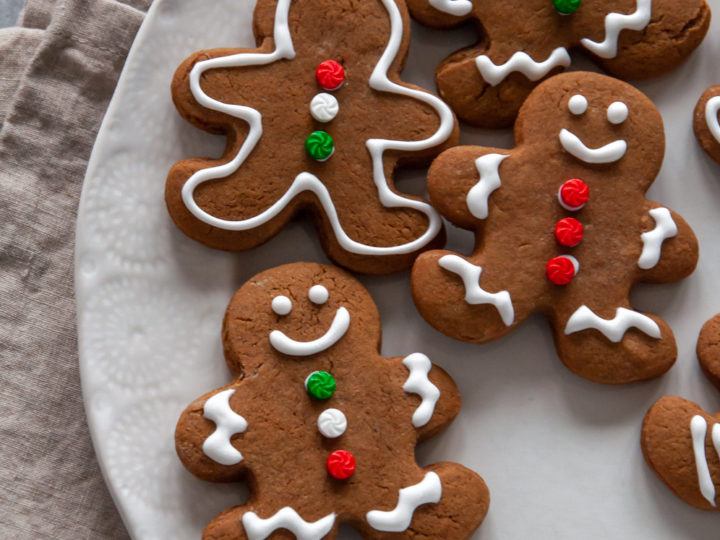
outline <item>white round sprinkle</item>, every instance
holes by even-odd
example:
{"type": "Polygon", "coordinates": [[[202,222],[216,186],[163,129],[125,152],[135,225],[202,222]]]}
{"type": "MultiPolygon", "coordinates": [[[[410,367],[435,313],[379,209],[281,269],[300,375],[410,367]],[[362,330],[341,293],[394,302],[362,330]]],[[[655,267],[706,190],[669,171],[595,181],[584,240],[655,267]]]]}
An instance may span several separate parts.
{"type": "Polygon", "coordinates": [[[277,315],[284,316],[290,313],[292,309],[292,303],[290,299],[285,296],[281,295],[276,297],[272,299],[272,309],[277,315]]]}
{"type": "Polygon", "coordinates": [[[571,97],[568,103],[568,107],[571,113],[575,115],[581,115],[585,113],[588,107],[588,100],[583,96],[578,94],[571,97]]]}
{"type": "Polygon", "coordinates": [[[317,423],[318,429],[322,435],[328,438],[336,438],[341,436],[346,431],[347,425],[347,420],[343,412],[337,409],[331,408],[325,410],[319,415],[317,423]]]}
{"type": "Polygon", "coordinates": [[[309,291],[308,297],[314,304],[321,305],[325,303],[328,300],[329,294],[328,290],[322,285],[316,285],[311,287],[309,291]]]}
{"type": "Polygon", "coordinates": [[[613,124],[621,124],[627,119],[628,115],[628,108],[626,104],[622,102],[614,102],[608,107],[607,114],[608,121],[613,124]]]}
{"type": "Polygon", "coordinates": [[[313,118],[317,121],[322,123],[326,123],[331,121],[335,118],[339,111],[339,105],[337,100],[333,95],[326,93],[321,93],[314,96],[310,104],[310,111],[313,118]]]}

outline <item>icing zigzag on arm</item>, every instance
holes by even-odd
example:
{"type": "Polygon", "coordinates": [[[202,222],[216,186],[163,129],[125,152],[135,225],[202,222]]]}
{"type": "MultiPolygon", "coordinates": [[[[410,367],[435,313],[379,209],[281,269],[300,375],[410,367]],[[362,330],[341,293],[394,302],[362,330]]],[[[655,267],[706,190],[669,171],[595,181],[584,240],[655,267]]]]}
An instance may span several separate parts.
{"type": "Polygon", "coordinates": [[[496,86],[505,80],[507,76],[516,71],[521,73],[527,77],[530,81],[536,81],[544,77],[552,70],[557,67],[566,67],[570,65],[571,61],[568,51],[563,47],[557,47],[544,62],[538,62],[532,59],[526,52],[522,51],[515,52],[509,60],[501,65],[497,65],[486,55],[479,56],[475,59],[477,67],[485,81],[492,86],[496,86]]]}
{"type": "Polygon", "coordinates": [[[720,123],[718,119],[718,113],[720,110],[720,96],[715,96],[708,100],[705,110],[705,118],[709,131],[718,143],[720,143],[720,123]]]}
{"type": "Polygon", "coordinates": [[[605,19],[605,39],[601,42],[596,42],[586,38],[581,40],[581,44],[591,52],[596,55],[602,58],[607,59],[615,58],[618,53],[618,41],[620,32],[625,29],[641,31],[645,29],[650,22],[652,13],[652,0],[637,0],[637,6],[636,11],[631,14],[609,13],[605,19]]]}
{"type": "Polygon", "coordinates": [[[653,230],[641,234],[641,238],[643,243],[643,249],[638,262],[638,266],[642,269],[650,269],[656,266],[660,260],[662,247],[663,242],[667,239],[675,237],[678,233],[678,228],[672,218],[670,211],[665,208],[655,208],[648,211],[657,224],[653,230]]]}
{"type": "Polygon", "coordinates": [[[243,459],[242,455],[230,442],[231,436],[238,433],[244,433],[248,425],[246,420],[231,409],[229,402],[230,397],[236,392],[233,388],[218,393],[207,400],[204,405],[203,416],[216,424],[216,429],[204,442],[202,446],[203,452],[214,461],[222,465],[229,466],[240,463],[243,459]]]}
{"type": "Polygon", "coordinates": [[[399,490],[398,503],[393,511],[386,511],[372,510],[367,513],[366,518],[369,525],[376,530],[386,532],[403,532],[409,527],[416,509],[423,504],[438,503],[442,496],[442,486],[439,476],[434,472],[428,472],[420,483],[399,490]]]}
{"type": "Polygon", "coordinates": [[[565,330],[566,335],[590,329],[595,329],[601,332],[611,341],[615,343],[621,342],[626,332],[633,326],[653,338],[659,339],[663,336],[657,323],[650,318],[638,312],[625,308],[618,308],[613,319],[604,319],[595,314],[588,306],[583,305],[575,311],[568,321],[565,330]]]}
{"type": "Polygon", "coordinates": [[[432,365],[428,357],[421,353],[414,353],[404,358],[402,362],[411,373],[403,386],[403,390],[408,393],[418,394],[422,399],[421,403],[413,414],[412,421],[414,427],[418,428],[427,424],[431,419],[440,395],[439,389],[429,380],[428,375],[432,365]]]}
{"type": "Polygon", "coordinates": [[[501,186],[501,180],[499,176],[499,167],[503,160],[510,156],[494,153],[482,156],[475,161],[476,167],[480,177],[478,183],[470,189],[466,197],[466,203],[471,214],[478,219],[486,219],[489,213],[488,206],[488,201],[491,194],[501,186]]]}
{"type": "Polygon", "coordinates": [[[250,129],[247,137],[236,156],[226,164],[201,170],[192,175],[182,187],[182,198],[185,205],[196,218],[216,228],[231,231],[245,231],[261,226],[278,215],[298,194],[308,190],[315,194],[327,216],[339,244],[348,252],[365,255],[397,255],[416,252],[436,237],[441,227],[441,218],[429,204],[398,195],[389,187],[384,169],[383,156],[386,150],[398,150],[408,152],[420,151],[440,145],[451,136],[454,126],[454,117],[449,108],[434,95],[400,85],[389,80],[387,73],[399,51],[403,36],[403,19],[394,0],[381,0],[390,15],[391,26],[388,44],[369,79],[369,86],[378,91],[402,95],[422,102],[432,107],[440,118],[440,125],[432,137],[419,141],[397,141],[382,139],[370,139],[365,143],[372,159],[373,177],[381,204],[387,208],[409,208],[424,214],[428,220],[428,228],[422,236],[405,244],[394,246],[370,246],[351,239],[343,229],[329,191],[318,177],[308,172],[298,174],[286,193],[266,210],[251,218],[236,221],[217,218],[201,209],[194,199],[194,191],[200,184],[213,180],[227,177],[237,171],[253,150],[263,133],[261,112],[249,107],[223,103],[208,96],[201,88],[200,81],[202,74],[210,69],[269,64],[282,59],[292,60],[295,54],[288,21],[291,0],[278,0],[274,32],[275,50],[271,53],[244,53],[197,62],[190,74],[190,85],[193,96],[202,106],[246,121],[250,129]]]}
{"type": "Polygon", "coordinates": [[[429,0],[430,5],[440,11],[456,16],[463,16],[469,14],[473,8],[472,2],[469,0],[429,0]]]}
{"type": "MultiPolygon", "coordinates": [[[[690,427],[692,439],[695,462],[700,490],[701,494],[712,506],[716,506],[715,502],[716,492],[709,468],[706,455],[705,446],[705,442],[707,430],[707,423],[703,417],[699,415],[695,415],[691,421],[690,427]]],[[[720,458],[720,424],[714,424],[713,427],[711,437],[716,452],[720,458]]]]}

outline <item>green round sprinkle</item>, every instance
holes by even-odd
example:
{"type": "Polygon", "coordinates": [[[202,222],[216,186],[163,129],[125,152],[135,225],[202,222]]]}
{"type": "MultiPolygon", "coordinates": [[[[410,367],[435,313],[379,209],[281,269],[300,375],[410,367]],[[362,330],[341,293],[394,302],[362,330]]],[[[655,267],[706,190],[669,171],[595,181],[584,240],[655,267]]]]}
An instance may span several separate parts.
{"type": "Polygon", "coordinates": [[[323,371],[315,371],[308,376],[305,382],[305,386],[309,394],[315,398],[324,400],[330,398],[333,394],[336,387],[336,382],[334,378],[330,373],[323,371]]]}
{"type": "Polygon", "coordinates": [[[566,15],[574,13],[579,7],[581,3],[581,0],[553,0],[553,5],[556,10],[561,14],[566,15]]]}
{"type": "Polygon", "coordinates": [[[315,131],[308,136],[305,142],[305,147],[308,154],[314,159],[318,161],[325,161],[334,153],[334,143],[330,135],[324,131],[315,131]]]}

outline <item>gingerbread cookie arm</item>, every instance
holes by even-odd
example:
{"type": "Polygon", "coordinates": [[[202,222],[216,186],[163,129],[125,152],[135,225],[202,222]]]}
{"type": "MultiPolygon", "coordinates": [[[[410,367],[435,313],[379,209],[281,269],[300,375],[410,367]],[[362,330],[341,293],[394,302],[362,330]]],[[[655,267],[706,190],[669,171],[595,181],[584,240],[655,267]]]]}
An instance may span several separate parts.
{"type": "Polygon", "coordinates": [[[189,405],[182,414],[176,427],[175,437],[177,454],[184,465],[192,474],[204,480],[219,482],[237,481],[243,479],[247,471],[247,465],[240,449],[241,443],[235,440],[236,436],[245,432],[248,426],[247,420],[232,408],[231,399],[240,385],[236,384],[212,392],[199,398],[189,405]]]}
{"type": "Polygon", "coordinates": [[[712,159],[720,163],[720,85],[711,87],[703,93],[695,109],[694,116],[694,131],[697,139],[701,146],[712,159]]]}
{"type": "Polygon", "coordinates": [[[720,492],[720,426],[718,422],[720,415],[708,415],[697,404],[678,397],[670,396],[662,398],[652,406],[646,415],[642,427],[641,444],[645,460],[658,477],[669,487],[674,494],[685,502],[703,510],[718,510],[717,503],[720,492]]]}
{"type": "Polygon", "coordinates": [[[645,282],[662,283],[674,282],[683,279],[692,273],[696,266],[698,258],[698,242],[692,230],[682,217],[674,212],[648,200],[642,221],[644,231],[641,235],[642,251],[638,261],[638,267],[641,272],[641,280],[645,282]]]}
{"type": "Polygon", "coordinates": [[[704,373],[716,388],[720,389],[720,315],[716,315],[706,322],[700,333],[697,345],[697,355],[702,369],[704,373]]]}
{"type": "Polygon", "coordinates": [[[582,305],[571,311],[561,310],[554,312],[551,321],[554,331],[554,337],[559,356],[565,365],[576,374],[593,381],[608,384],[626,384],[658,377],[671,368],[677,358],[677,348],[673,333],[667,324],[657,316],[636,311],[630,305],[628,300],[616,301],[609,296],[603,306],[597,297],[592,305],[582,305]]]}

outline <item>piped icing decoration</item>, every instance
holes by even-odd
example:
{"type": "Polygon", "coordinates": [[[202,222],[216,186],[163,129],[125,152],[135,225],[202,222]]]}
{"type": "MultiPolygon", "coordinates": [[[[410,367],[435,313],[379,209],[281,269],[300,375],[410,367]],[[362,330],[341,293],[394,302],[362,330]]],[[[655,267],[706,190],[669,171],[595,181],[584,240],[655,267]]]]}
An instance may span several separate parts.
{"type": "Polygon", "coordinates": [[[587,97],[586,99],[583,95],[577,94],[571,97],[568,102],[568,108],[571,114],[578,116],[583,114],[587,111],[588,105],[587,97]]]}
{"type": "Polygon", "coordinates": [[[608,107],[607,112],[607,118],[610,123],[616,125],[622,124],[627,118],[629,113],[628,106],[624,103],[619,101],[613,103],[608,107]]]}
{"type": "Polygon", "coordinates": [[[429,379],[428,375],[431,369],[432,364],[428,357],[421,353],[413,353],[404,358],[402,362],[408,369],[410,374],[407,380],[403,386],[403,390],[408,393],[416,394],[421,397],[421,403],[412,415],[412,423],[414,427],[419,428],[427,424],[431,419],[440,396],[440,390],[429,379]]]}
{"type": "Polygon", "coordinates": [[[463,16],[469,14],[473,8],[472,2],[469,0],[428,0],[431,6],[440,11],[456,16],[463,16]]]}
{"type": "Polygon", "coordinates": [[[317,121],[323,123],[327,123],[333,120],[337,115],[339,111],[339,104],[337,100],[333,95],[326,93],[319,93],[312,98],[310,105],[311,116],[317,121]]]}
{"type": "Polygon", "coordinates": [[[509,291],[502,291],[495,293],[491,293],[486,291],[480,286],[479,282],[482,271],[482,267],[475,265],[456,255],[446,255],[439,259],[438,264],[443,268],[459,276],[462,280],[466,291],[465,300],[468,304],[474,305],[485,304],[493,305],[497,310],[503,322],[507,326],[511,326],[514,321],[514,309],[509,291]]]}
{"type": "Polygon", "coordinates": [[[336,515],[332,513],[314,522],[308,522],[302,519],[298,513],[291,507],[284,507],[272,516],[266,519],[262,519],[254,512],[246,512],[242,517],[242,522],[248,540],[266,540],[275,530],[284,529],[294,534],[298,540],[322,540],[332,529],[335,523],[336,515]]]}
{"type": "Polygon", "coordinates": [[[332,396],[336,388],[336,380],[329,372],[323,371],[314,371],[305,379],[305,387],[309,394],[314,398],[322,400],[327,400],[332,396]]]}
{"type": "Polygon", "coordinates": [[[552,0],[553,7],[555,8],[557,12],[563,15],[569,15],[575,12],[580,6],[582,0],[552,0]]]}
{"type": "Polygon", "coordinates": [[[652,9],[652,0],[637,0],[636,9],[632,14],[610,13],[605,18],[605,39],[601,42],[596,42],[586,38],[581,40],[582,45],[595,55],[605,59],[615,58],[618,53],[618,41],[621,30],[633,30],[640,31],[644,30],[651,21],[652,9]]]}
{"type": "Polygon", "coordinates": [[[333,138],[326,132],[321,130],[317,130],[310,134],[305,141],[305,147],[307,154],[315,160],[321,162],[327,161],[331,157],[335,150],[333,138]]]}
{"type": "Polygon", "coordinates": [[[576,258],[569,255],[563,255],[552,258],[546,265],[546,277],[554,284],[560,286],[564,286],[570,283],[576,275],[579,270],[579,264],[576,258]]]}
{"type": "Polygon", "coordinates": [[[350,452],[343,450],[337,450],[332,452],[327,459],[326,465],[328,473],[330,476],[338,480],[346,480],[352,476],[356,469],[356,462],[354,457],[350,452]]]}
{"type": "Polygon", "coordinates": [[[280,316],[286,316],[291,312],[292,308],[292,303],[290,299],[284,295],[280,295],[273,298],[271,305],[273,312],[280,316]]]}
{"type": "Polygon", "coordinates": [[[343,84],[345,80],[345,70],[341,64],[333,60],[325,60],[319,64],[316,70],[316,79],[318,83],[323,89],[331,91],[338,90],[343,84]]]}
{"type": "Polygon", "coordinates": [[[182,199],[189,211],[199,220],[218,229],[233,231],[246,231],[262,226],[278,215],[300,193],[308,191],[316,196],[325,213],[340,246],[348,252],[364,255],[394,255],[414,253],[435,238],[440,230],[442,222],[437,212],[427,203],[399,195],[389,187],[383,164],[383,153],[388,150],[419,151],[435,147],[448,139],[454,129],[454,116],[448,106],[434,95],[390,81],[387,73],[399,51],[404,31],[403,20],[395,0],[380,0],[390,16],[390,34],[387,46],[370,77],[369,86],[375,90],[404,96],[429,105],[441,120],[436,132],[426,139],[418,141],[397,141],[385,139],[370,139],[365,142],[373,163],[373,178],[381,203],[388,208],[409,208],[424,214],[428,220],[428,228],[420,237],[404,244],[393,246],[372,246],[352,240],[343,229],[329,191],[318,177],[304,171],[297,175],[286,193],[266,210],[253,217],[240,220],[226,220],[213,216],[199,207],[194,198],[194,191],[199,185],[216,179],[228,177],[239,169],[260,140],[263,132],[261,112],[246,106],[224,103],[210,97],[203,90],[200,82],[203,74],[212,69],[271,64],[280,60],[293,60],[295,53],[288,22],[288,17],[291,0],[278,0],[275,16],[274,37],[275,50],[269,53],[241,53],[197,62],[190,73],[190,88],[195,99],[201,106],[245,121],[249,127],[248,135],[233,159],[222,165],[199,170],[187,180],[182,189],[182,199]]]}
{"type": "Polygon", "coordinates": [[[216,424],[216,429],[203,443],[202,448],[204,454],[214,461],[222,465],[231,466],[240,463],[243,459],[242,454],[231,443],[231,436],[247,431],[248,423],[244,418],[232,410],[229,403],[230,397],[236,392],[233,388],[218,393],[211,397],[204,403],[203,416],[216,424]]]}
{"type": "Polygon", "coordinates": [[[718,117],[718,114],[720,110],[720,96],[715,96],[708,100],[705,109],[705,119],[710,132],[716,141],[720,143],[720,121],[718,117]]]}
{"type": "Polygon", "coordinates": [[[484,80],[492,86],[497,86],[509,75],[514,72],[520,72],[531,81],[536,81],[546,76],[549,72],[558,67],[566,67],[570,65],[571,61],[568,51],[563,47],[557,47],[547,59],[541,62],[534,61],[525,51],[515,52],[508,61],[500,65],[495,64],[487,55],[478,56],[475,60],[478,69],[484,80]]]}
{"type": "Polygon", "coordinates": [[[331,439],[340,437],[346,431],[348,423],[346,417],[342,411],[334,408],[330,408],[323,411],[319,416],[317,422],[318,430],[323,436],[331,439]]]}
{"type": "Polygon", "coordinates": [[[375,530],[385,532],[402,532],[408,529],[412,521],[415,510],[421,505],[440,502],[442,495],[442,486],[440,478],[435,472],[428,472],[420,483],[400,489],[396,507],[390,511],[370,510],[366,516],[367,523],[375,530]]]}
{"type": "Polygon", "coordinates": [[[486,219],[489,213],[488,206],[489,198],[492,193],[501,186],[501,180],[499,174],[499,165],[509,156],[495,153],[482,156],[474,161],[479,174],[479,180],[468,192],[466,199],[466,203],[471,214],[478,219],[486,219]]]}
{"type": "Polygon", "coordinates": [[[641,238],[643,243],[643,249],[638,262],[638,266],[642,269],[650,269],[656,266],[660,260],[663,242],[667,239],[675,237],[678,233],[678,229],[671,215],[670,211],[666,208],[654,208],[649,211],[650,216],[654,219],[656,224],[653,230],[641,234],[641,238]]]}
{"type": "MultiPolygon", "coordinates": [[[[695,415],[691,420],[690,427],[695,461],[700,491],[704,498],[715,508],[716,490],[711,476],[706,456],[705,444],[707,431],[707,422],[701,415],[695,415]]],[[[716,452],[720,458],[720,424],[714,424],[712,432],[712,441],[716,452]]]]}
{"type": "Polygon", "coordinates": [[[606,164],[613,163],[620,160],[625,154],[627,150],[627,144],[625,140],[617,140],[595,149],[587,147],[578,136],[563,127],[559,134],[559,139],[563,149],[578,159],[589,164],[606,164]]]}
{"type": "Polygon", "coordinates": [[[583,226],[576,218],[568,217],[561,220],[556,224],[555,231],[555,237],[559,244],[566,247],[575,247],[582,241],[584,229],[583,226]]]}
{"type": "Polygon", "coordinates": [[[579,179],[571,179],[562,184],[558,192],[558,201],[563,208],[569,211],[577,211],[583,208],[589,199],[589,188],[585,182],[579,179]]]}
{"type": "Polygon", "coordinates": [[[657,323],[647,316],[632,310],[624,308],[617,308],[615,317],[611,319],[604,319],[595,314],[589,307],[583,305],[574,312],[568,321],[564,331],[566,335],[590,329],[596,329],[606,336],[613,343],[621,342],[626,332],[631,328],[636,328],[650,337],[659,339],[663,336],[657,323]]]}
{"type": "Polygon", "coordinates": [[[292,356],[308,356],[320,353],[328,349],[334,345],[344,336],[348,329],[350,324],[350,315],[346,308],[340,307],[337,311],[329,329],[321,337],[311,341],[298,341],[291,338],[281,331],[275,329],[271,332],[269,337],[271,345],[279,352],[292,356]]]}
{"type": "Polygon", "coordinates": [[[329,293],[326,287],[319,285],[314,285],[309,289],[308,297],[312,303],[318,305],[322,305],[326,303],[329,297],[329,293]]]}

